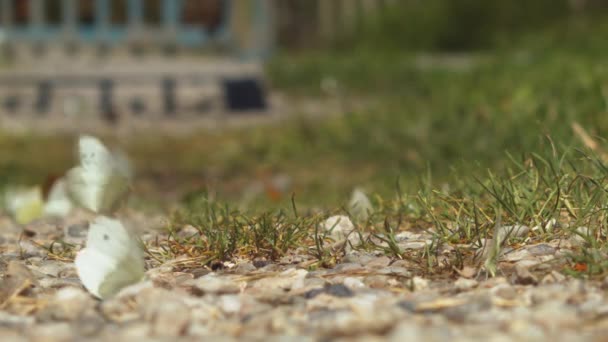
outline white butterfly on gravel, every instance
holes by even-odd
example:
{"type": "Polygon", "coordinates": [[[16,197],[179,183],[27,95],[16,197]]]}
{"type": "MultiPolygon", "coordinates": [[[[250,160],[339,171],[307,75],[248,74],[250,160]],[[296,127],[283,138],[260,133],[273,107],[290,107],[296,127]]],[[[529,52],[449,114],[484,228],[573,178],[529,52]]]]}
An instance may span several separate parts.
{"type": "Polygon", "coordinates": [[[78,205],[97,213],[112,213],[125,201],[130,190],[132,175],[132,170],[127,159],[122,155],[110,152],[97,138],[87,135],[79,137],[78,148],[78,155],[80,165],[69,170],[66,176],[67,182],[67,189],[73,201],[78,205]]]}
{"type": "Polygon", "coordinates": [[[141,241],[128,230],[124,226],[119,220],[99,215],[90,225],[85,248],[79,251],[74,261],[78,275],[86,289],[98,298],[104,299],[113,296],[126,286],[139,282],[143,278],[145,270],[144,256],[141,241]]]}

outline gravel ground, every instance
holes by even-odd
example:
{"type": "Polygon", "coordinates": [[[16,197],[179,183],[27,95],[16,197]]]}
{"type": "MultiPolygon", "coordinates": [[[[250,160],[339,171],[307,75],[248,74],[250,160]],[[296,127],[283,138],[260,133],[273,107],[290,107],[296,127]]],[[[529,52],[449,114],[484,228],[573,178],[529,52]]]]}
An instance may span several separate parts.
{"type": "MultiPolygon", "coordinates": [[[[73,252],[62,253],[63,244],[50,242],[61,240],[81,248],[86,238],[88,215],[78,212],[63,220],[41,220],[20,228],[7,217],[0,217],[1,279],[0,292],[0,341],[62,341],[85,340],[120,341],[149,340],[198,340],[209,337],[215,340],[320,340],[469,341],[473,340],[494,341],[512,340],[539,341],[605,340],[608,332],[608,301],[605,294],[608,283],[571,278],[554,270],[577,239],[554,241],[504,251],[496,278],[488,278],[469,268],[450,272],[443,278],[427,278],[415,272],[410,261],[397,260],[367,252],[349,251],[340,264],[328,269],[310,267],[314,261],[305,253],[289,255],[276,262],[261,260],[244,260],[214,265],[210,268],[197,261],[181,257],[162,263],[151,258],[147,262],[148,270],[144,281],[124,289],[115,297],[101,301],[93,298],[81,285],[72,262],[73,252]]],[[[132,226],[145,227],[140,233],[152,252],[165,236],[157,229],[163,220],[132,212],[124,217],[132,226]]],[[[420,249],[430,240],[424,233],[403,232],[397,235],[400,248],[420,249]]]]}

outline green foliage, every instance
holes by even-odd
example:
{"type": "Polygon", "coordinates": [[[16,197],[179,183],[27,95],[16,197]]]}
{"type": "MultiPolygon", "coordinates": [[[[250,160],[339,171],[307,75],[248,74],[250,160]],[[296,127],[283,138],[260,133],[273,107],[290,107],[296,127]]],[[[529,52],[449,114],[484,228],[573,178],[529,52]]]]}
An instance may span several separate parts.
{"type": "MultiPolygon", "coordinates": [[[[552,54],[531,51],[527,53],[509,53],[502,55],[471,56],[468,66],[463,68],[440,64],[436,66],[420,67],[412,56],[347,55],[343,54],[327,56],[280,61],[272,69],[277,85],[287,87],[298,93],[317,93],[311,86],[318,85],[324,77],[333,77],[342,88],[342,96],[345,102],[355,102],[361,99],[373,99],[366,109],[359,110],[311,127],[312,123],[302,122],[292,129],[286,128],[289,138],[278,146],[290,148],[301,142],[296,154],[308,161],[322,155],[332,154],[338,164],[367,163],[371,165],[382,165],[375,171],[387,176],[420,174],[430,167],[437,181],[443,181],[450,172],[450,166],[459,165],[466,170],[491,167],[499,171],[505,163],[504,151],[509,151],[517,156],[526,152],[537,151],[549,142],[543,136],[549,136],[561,146],[581,144],[572,130],[572,124],[577,122],[591,131],[592,137],[608,130],[608,122],[605,83],[608,73],[601,58],[564,50],[554,50],[552,54]],[[301,83],[297,83],[298,75],[307,75],[301,83]]],[[[283,158],[293,155],[286,151],[280,154],[283,158]]]]}
{"type": "Polygon", "coordinates": [[[282,210],[272,211],[267,211],[257,214],[249,214],[236,210],[232,210],[226,203],[222,204],[209,199],[208,194],[202,193],[198,195],[191,195],[183,208],[175,213],[169,225],[170,241],[167,252],[170,257],[180,254],[187,254],[192,256],[201,257],[208,261],[217,260],[223,261],[245,256],[250,257],[262,257],[272,260],[277,260],[312,238],[312,231],[319,221],[320,216],[315,215],[304,217],[289,214],[282,210]],[[181,231],[186,226],[194,227],[198,233],[184,235],[181,231]]]}
{"type": "MultiPolygon", "coordinates": [[[[443,0],[435,0],[425,1],[416,0],[396,2],[380,13],[367,19],[362,29],[356,33],[348,43],[370,50],[411,50],[458,51],[489,48],[511,42],[515,38],[525,33],[556,22],[567,23],[570,19],[598,10],[597,6],[588,6],[585,11],[575,11],[567,0],[546,0],[528,1],[524,0],[498,1],[463,0],[459,1],[443,0]]],[[[598,6],[603,10],[607,6],[598,6]]]]}
{"type": "MultiPolygon", "coordinates": [[[[394,196],[385,196],[377,204],[370,220],[358,226],[354,234],[359,234],[361,242],[351,246],[356,249],[375,249],[397,259],[405,259],[418,265],[418,271],[431,275],[467,265],[485,266],[487,272],[493,275],[500,270],[500,250],[505,247],[517,248],[523,244],[545,243],[561,239],[568,239],[581,235],[584,239],[580,248],[574,248],[571,255],[558,266],[571,274],[602,277],[608,274],[608,264],[603,261],[608,250],[606,208],[608,204],[608,195],[605,185],[608,175],[608,168],[602,158],[581,150],[570,149],[562,150],[549,143],[548,148],[536,153],[529,153],[520,158],[507,155],[506,169],[498,176],[490,171],[485,175],[473,174],[461,176],[463,182],[455,182],[453,188],[446,190],[404,192],[397,186],[394,196]],[[433,242],[420,251],[402,250],[396,235],[405,230],[423,230],[431,233],[433,242]],[[519,238],[507,236],[505,242],[495,236],[504,225],[525,225],[532,228],[528,235],[519,238]],[[496,245],[492,245],[489,259],[481,260],[472,251],[482,249],[484,239],[493,238],[496,245]],[[571,269],[575,264],[585,264],[585,273],[571,269]],[[593,227],[588,234],[581,233],[578,227],[593,227]],[[452,251],[446,254],[438,252],[448,245],[452,251]]],[[[228,206],[211,201],[204,194],[191,200],[171,219],[167,258],[185,254],[208,261],[260,257],[277,260],[296,251],[304,252],[318,260],[319,267],[333,265],[342,257],[344,249],[335,246],[320,224],[328,215],[309,213],[298,215],[294,206],[292,215],[280,210],[255,214],[230,210],[228,206]],[[190,224],[198,232],[190,237],[180,231],[190,224]]]]}

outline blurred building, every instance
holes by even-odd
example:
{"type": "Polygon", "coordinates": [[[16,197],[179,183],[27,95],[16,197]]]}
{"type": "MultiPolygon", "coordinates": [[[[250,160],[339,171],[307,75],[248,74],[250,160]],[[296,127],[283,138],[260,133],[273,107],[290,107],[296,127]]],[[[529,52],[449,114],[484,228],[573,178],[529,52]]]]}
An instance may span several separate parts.
{"type": "Polygon", "coordinates": [[[218,0],[0,0],[0,33],[6,46],[30,44],[42,47],[65,45],[116,47],[130,46],[135,47],[167,47],[196,49],[207,48],[213,45],[250,56],[267,54],[271,46],[272,24],[270,0],[254,0],[240,1],[218,0]]]}
{"type": "Polygon", "coordinates": [[[113,122],[126,119],[131,121],[173,118],[177,116],[193,118],[201,117],[220,107],[232,110],[265,109],[265,102],[261,84],[262,73],[260,63],[270,52],[273,42],[272,0],[0,0],[0,111],[5,127],[8,122],[44,122],[45,126],[67,124],[59,119],[73,123],[82,119],[80,125],[91,124],[93,118],[113,122]],[[52,122],[41,120],[52,116],[52,122]]]}
{"type": "Polygon", "coordinates": [[[369,14],[384,8],[395,0],[0,0],[0,119],[4,122],[43,122],[45,127],[54,124],[63,125],[58,118],[73,122],[84,117],[82,125],[92,122],[91,116],[102,117],[107,121],[127,120],[131,121],[181,117],[195,118],[206,116],[217,108],[241,111],[267,108],[262,85],[262,61],[271,54],[276,44],[286,47],[309,47],[331,42],[344,35],[355,32],[369,14]],[[53,117],[52,122],[45,122],[44,117],[53,117]]]}

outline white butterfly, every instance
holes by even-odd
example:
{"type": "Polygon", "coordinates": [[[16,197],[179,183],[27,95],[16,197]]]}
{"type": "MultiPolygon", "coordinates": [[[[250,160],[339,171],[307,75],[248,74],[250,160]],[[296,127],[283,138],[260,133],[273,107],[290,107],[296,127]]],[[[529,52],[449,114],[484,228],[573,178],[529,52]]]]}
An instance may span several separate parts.
{"type": "Polygon", "coordinates": [[[18,224],[26,224],[41,217],[43,214],[44,199],[43,201],[42,191],[40,187],[33,187],[29,188],[23,187],[15,187],[17,188],[8,189],[4,194],[4,201],[3,205],[7,211],[14,219],[18,224]]]}
{"type": "Polygon", "coordinates": [[[80,165],[68,171],[66,176],[68,192],[75,203],[96,213],[110,213],[116,210],[126,198],[130,190],[132,172],[127,160],[124,156],[111,153],[97,138],[90,136],[80,136],[78,144],[78,152],[80,165]]]}
{"type": "Polygon", "coordinates": [[[119,220],[114,219],[99,215],[90,225],[87,240],[86,248],[79,251],[74,261],[78,275],[86,289],[98,298],[107,298],[119,292],[123,288],[139,281],[144,277],[145,266],[141,242],[127,230],[119,220]]]}
{"type": "Polygon", "coordinates": [[[367,195],[362,190],[357,188],[353,192],[350,199],[348,207],[350,212],[353,217],[359,220],[367,220],[370,214],[373,210],[372,204],[367,195]]]}
{"type": "Polygon", "coordinates": [[[50,190],[46,201],[44,205],[43,212],[44,216],[59,217],[66,217],[73,207],[73,204],[68,195],[66,181],[63,177],[56,180],[53,184],[50,190]]]}

